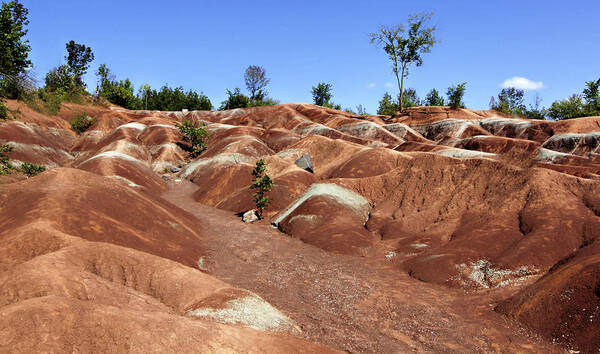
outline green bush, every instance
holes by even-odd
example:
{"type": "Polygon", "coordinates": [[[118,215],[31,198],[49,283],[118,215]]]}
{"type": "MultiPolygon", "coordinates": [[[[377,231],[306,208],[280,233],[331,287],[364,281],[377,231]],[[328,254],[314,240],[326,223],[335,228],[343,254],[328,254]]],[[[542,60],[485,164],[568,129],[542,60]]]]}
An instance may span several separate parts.
{"type": "Polygon", "coordinates": [[[445,106],[445,102],[444,99],[439,93],[436,89],[432,89],[426,96],[425,101],[425,105],[430,106],[445,106]]]}
{"type": "Polygon", "coordinates": [[[386,115],[393,116],[400,108],[399,103],[395,102],[390,94],[386,92],[383,97],[379,102],[379,107],[377,111],[378,116],[379,115],[386,115]]]}
{"type": "Polygon", "coordinates": [[[70,122],[72,128],[79,134],[83,133],[85,131],[90,127],[96,122],[96,119],[90,117],[85,113],[81,113],[74,119],[70,122]]]}
{"type": "Polygon", "coordinates": [[[19,171],[23,173],[28,177],[32,177],[37,175],[45,171],[46,167],[42,165],[39,165],[27,162],[25,162],[20,166],[19,171]]]}
{"type": "Polygon", "coordinates": [[[191,155],[196,156],[206,149],[208,136],[208,132],[203,128],[204,124],[197,128],[192,122],[188,120],[184,120],[181,124],[177,123],[175,124],[178,129],[182,135],[182,140],[191,144],[191,155]]]}
{"type": "Polygon", "coordinates": [[[8,112],[7,108],[1,100],[0,102],[0,119],[8,119],[8,112]]]}
{"type": "Polygon", "coordinates": [[[266,169],[266,164],[264,160],[261,159],[256,162],[256,165],[252,172],[253,179],[253,183],[250,187],[251,190],[257,190],[253,195],[254,200],[258,214],[259,219],[262,219],[263,211],[267,208],[271,201],[266,195],[271,189],[273,185],[272,179],[265,173],[266,169]]]}
{"type": "Polygon", "coordinates": [[[586,114],[583,113],[584,103],[581,96],[575,94],[568,98],[564,100],[558,101],[553,102],[551,106],[548,111],[548,116],[554,119],[558,120],[575,118],[584,116],[586,114]]]}
{"type": "Polygon", "coordinates": [[[70,69],[67,65],[62,65],[52,69],[46,74],[45,81],[45,86],[47,90],[52,91],[62,90],[63,91],[68,92],[73,90],[75,86],[74,83],[74,75],[70,69]]]}
{"type": "Polygon", "coordinates": [[[2,144],[4,145],[0,145],[0,175],[5,175],[10,173],[13,169],[13,167],[10,161],[10,158],[5,154],[13,151],[13,147],[7,144],[2,144]]]}
{"type": "Polygon", "coordinates": [[[233,92],[227,89],[226,91],[228,96],[226,100],[221,103],[219,110],[224,110],[240,108],[245,108],[249,106],[250,102],[250,98],[241,93],[240,88],[235,88],[233,92]]]}
{"type": "Polygon", "coordinates": [[[448,102],[450,107],[455,109],[460,108],[465,108],[463,100],[464,94],[466,90],[466,81],[455,86],[452,86],[447,89],[448,102]]]}

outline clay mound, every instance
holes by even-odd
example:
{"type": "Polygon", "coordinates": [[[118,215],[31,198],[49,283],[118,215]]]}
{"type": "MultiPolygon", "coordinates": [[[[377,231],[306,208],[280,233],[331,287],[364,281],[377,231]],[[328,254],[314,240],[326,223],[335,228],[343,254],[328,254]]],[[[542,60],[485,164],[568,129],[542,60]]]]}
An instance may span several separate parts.
{"type": "Polygon", "coordinates": [[[4,343],[10,343],[10,351],[52,350],[71,350],[112,351],[116,349],[135,350],[145,348],[190,351],[200,348],[240,349],[249,347],[264,346],[265,350],[284,347],[295,352],[307,346],[323,352],[328,349],[293,337],[269,332],[283,332],[298,333],[298,329],[289,318],[253,293],[232,287],[197,270],[166,259],[135,250],[105,243],[89,242],[54,229],[54,223],[37,221],[1,234],[2,244],[0,248],[0,283],[4,291],[0,296],[0,337],[4,343]],[[29,245],[36,245],[33,254],[29,245]]]}
{"type": "Polygon", "coordinates": [[[534,284],[522,290],[516,295],[499,305],[496,310],[513,318],[542,333],[554,342],[559,343],[572,350],[586,352],[596,352],[600,346],[600,321],[598,321],[600,314],[600,250],[599,243],[595,242],[578,250],[572,255],[558,263],[542,278],[534,284]]]}
{"type": "Polygon", "coordinates": [[[380,175],[388,172],[394,169],[400,165],[398,159],[409,159],[409,157],[389,149],[380,148],[368,149],[360,151],[348,160],[335,168],[328,174],[329,178],[360,178],[380,175]]]}
{"type": "MultiPolygon", "coordinates": [[[[279,211],[284,209],[294,202],[312,184],[317,181],[313,174],[302,170],[296,170],[279,175],[273,179],[273,186],[269,194],[272,200],[267,211],[263,214],[267,218],[273,216],[279,211]]],[[[236,191],[228,195],[214,205],[218,208],[228,210],[238,214],[255,208],[252,192],[249,188],[250,184],[247,184],[236,191]]],[[[204,192],[202,199],[208,193],[204,192]]]]}
{"type": "Polygon", "coordinates": [[[371,235],[362,228],[368,217],[370,207],[369,202],[358,194],[334,184],[313,184],[308,191],[301,196],[290,206],[273,219],[273,223],[286,233],[299,238],[303,241],[328,251],[345,254],[360,254],[363,248],[371,246],[374,240],[371,235]]]}
{"type": "Polygon", "coordinates": [[[449,119],[472,120],[476,120],[494,117],[508,117],[510,116],[493,110],[473,110],[460,108],[456,109],[440,106],[428,106],[424,107],[412,107],[406,108],[401,112],[399,112],[387,121],[402,123],[409,125],[428,124],[449,119]]]}
{"type": "Polygon", "coordinates": [[[552,150],[577,155],[588,155],[590,156],[600,154],[600,132],[592,132],[590,133],[572,133],[555,135],[544,142],[543,147],[552,150]]]}
{"type": "Polygon", "coordinates": [[[468,120],[446,119],[427,124],[413,125],[411,127],[418,132],[425,138],[429,140],[434,141],[438,144],[449,145],[457,139],[463,139],[469,137],[480,135],[490,135],[487,131],[481,128],[476,122],[468,120]]]}
{"type": "Polygon", "coordinates": [[[84,171],[73,169],[57,168],[25,181],[5,185],[0,191],[0,198],[2,202],[2,213],[0,217],[1,233],[5,233],[15,228],[37,220],[47,220],[52,222],[59,231],[93,241],[107,242],[136,249],[180,262],[190,266],[195,266],[199,258],[205,254],[202,242],[201,227],[194,218],[161,199],[135,190],[117,181],[84,171]]]}
{"type": "Polygon", "coordinates": [[[578,179],[542,169],[514,167],[501,161],[477,159],[461,160],[421,153],[413,155],[413,159],[399,160],[402,165],[383,175],[358,179],[340,179],[335,182],[355,190],[375,204],[366,227],[385,239],[398,239],[395,250],[398,264],[417,279],[454,286],[483,288],[508,285],[524,269],[523,282],[531,275],[540,274],[581,245],[581,234],[596,238],[600,229],[600,220],[587,206],[584,196],[588,195],[591,181],[583,183],[578,179]]]}

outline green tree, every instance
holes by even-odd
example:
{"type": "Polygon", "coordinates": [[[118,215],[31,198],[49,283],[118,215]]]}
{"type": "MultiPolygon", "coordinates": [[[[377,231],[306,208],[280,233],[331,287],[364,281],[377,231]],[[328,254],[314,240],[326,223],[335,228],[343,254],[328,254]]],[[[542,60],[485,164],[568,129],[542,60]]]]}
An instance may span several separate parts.
{"type": "Polygon", "coordinates": [[[203,124],[198,127],[195,126],[194,123],[189,120],[185,119],[181,124],[177,123],[175,124],[178,129],[182,135],[182,140],[191,144],[191,155],[195,157],[196,156],[206,149],[208,136],[209,136],[208,132],[203,128],[205,126],[203,124]]]}
{"type": "Polygon", "coordinates": [[[422,54],[430,52],[432,47],[437,41],[434,34],[436,26],[427,26],[433,14],[420,13],[409,16],[408,23],[408,33],[406,37],[404,35],[405,29],[404,25],[397,25],[389,27],[382,27],[376,32],[370,34],[371,42],[381,46],[387,54],[392,63],[392,70],[396,77],[400,94],[399,105],[401,110],[403,107],[404,78],[408,76],[408,70],[411,64],[418,66],[423,65],[422,54]]]}
{"type": "Polygon", "coordinates": [[[386,92],[383,97],[379,102],[379,107],[377,111],[378,116],[379,115],[386,115],[393,116],[395,112],[399,111],[399,105],[395,102],[390,94],[386,92]]]}
{"type": "Polygon", "coordinates": [[[94,55],[90,47],[88,47],[82,44],[78,44],[72,40],[66,44],[67,54],[65,58],[67,60],[67,64],[73,73],[75,86],[77,88],[81,88],[85,86],[82,79],[82,76],[85,75],[89,67],[89,65],[94,59],[94,55]]]}
{"type": "Polygon", "coordinates": [[[250,100],[255,101],[262,101],[265,97],[267,93],[266,91],[266,87],[270,81],[270,79],[266,77],[266,71],[263,67],[255,65],[250,65],[246,70],[244,75],[245,83],[247,88],[250,93],[250,100]]]}
{"type": "Polygon", "coordinates": [[[13,167],[7,154],[8,153],[13,151],[13,147],[7,144],[4,144],[0,145],[0,175],[5,175],[10,173],[13,169],[13,167]]]}
{"type": "Polygon", "coordinates": [[[494,109],[498,111],[514,115],[524,116],[527,109],[524,103],[524,91],[513,87],[512,87],[502,89],[498,96],[498,100],[493,100],[490,108],[494,109]]]}
{"type": "Polygon", "coordinates": [[[584,103],[581,96],[575,94],[570,97],[564,100],[558,101],[553,102],[551,106],[548,111],[548,116],[556,120],[568,119],[581,117],[585,114],[583,114],[584,103]]]}
{"type": "Polygon", "coordinates": [[[593,116],[600,115],[600,79],[597,80],[585,81],[586,87],[583,91],[583,97],[585,100],[585,108],[584,106],[585,115],[589,116],[593,116]]]}
{"type": "MultiPolygon", "coordinates": [[[[403,95],[404,99],[404,107],[410,107],[419,106],[421,105],[421,101],[417,94],[416,90],[413,88],[409,88],[404,91],[403,95]]],[[[399,97],[399,102],[402,98],[399,97]]]]}
{"type": "Polygon", "coordinates": [[[52,69],[46,74],[45,79],[45,85],[48,90],[53,91],[61,90],[65,92],[68,92],[73,90],[75,86],[74,78],[67,65],[62,65],[52,69]]]}
{"type": "Polygon", "coordinates": [[[466,81],[455,86],[452,86],[447,89],[448,102],[450,107],[455,109],[460,108],[465,108],[463,100],[464,94],[466,90],[466,81]]]}
{"type": "Polygon", "coordinates": [[[229,90],[226,90],[228,96],[226,100],[221,103],[220,110],[225,110],[239,108],[245,108],[249,106],[250,102],[250,98],[242,94],[239,88],[235,88],[233,92],[229,90]]]}
{"type": "Polygon", "coordinates": [[[4,119],[2,120],[8,119],[8,112],[7,108],[2,100],[0,100],[0,119],[4,119]]]}
{"type": "Polygon", "coordinates": [[[425,105],[430,106],[445,106],[445,102],[444,99],[436,89],[432,89],[426,96],[425,101],[425,105]]]}
{"type": "Polygon", "coordinates": [[[263,212],[266,208],[267,209],[271,201],[266,195],[271,189],[273,185],[273,182],[269,175],[265,173],[266,169],[266,165],[265,160],[261,159],[256,162],[255,167],[252,172],[253,179],[253,183],[250,187],[251,190],[256,190],[256,192],[252,194],[254,199],[255,204],[258,211],[258,218],[262,220],[263,212]]]}
{"type": "Polygon", "coordinates": [[[23,6],[18,0],[3,3],[0,12],[0,95],[7,97],[15,98],[21,95],[26,77],[26,71],[32,64],[28,57],[31,48],[28,40],[23,39],[28,31],[27,26],[30,22],[27,18],[28,14],[28,9],[23,6]]]}
{"type": "Polygon", "coordinates": [[[328,83],[318,83],[317,86],[313,86],[311,92],[313,97],[313,101],[315,105],[323,106],[327,103],[329,103],[332,97],[332,85],[328,83]]]}

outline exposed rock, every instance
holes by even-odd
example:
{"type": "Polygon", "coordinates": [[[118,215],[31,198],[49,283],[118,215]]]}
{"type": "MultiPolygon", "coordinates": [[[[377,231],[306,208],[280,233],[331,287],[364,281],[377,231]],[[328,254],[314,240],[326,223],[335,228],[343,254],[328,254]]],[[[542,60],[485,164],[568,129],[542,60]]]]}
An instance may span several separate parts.
{"type": "Polygon", "coordinates": [[[298,158],[295,162],[295,163],[298,167],[307,171],[311,173],[314,173],[314,167],[313,162],[311,158],[308,154],[304,154],[298,158]]]}
{"type": "Polygon", "coordinates": [[[251,223],[259,220],[258,214],[257,213],[255,209],[253,209],[244,213],[242,217],[242,221],[244,222],[251,223]]]}
{"type": "Polygon", "coordinates": [[[170,171],[173,173],[177,173],[181,171],[181,168],[175,167],[171,167],[170,171]]]}

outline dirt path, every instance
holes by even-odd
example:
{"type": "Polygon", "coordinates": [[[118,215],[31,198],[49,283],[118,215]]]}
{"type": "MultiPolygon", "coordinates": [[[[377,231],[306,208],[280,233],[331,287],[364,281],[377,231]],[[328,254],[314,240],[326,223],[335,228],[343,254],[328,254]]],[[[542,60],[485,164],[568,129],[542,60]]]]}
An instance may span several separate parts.
{"type": "Polygon", "coordinates": [[[500,293],[490,291],[467,295],[462,291],[420,282],[397,270],[384,256],[384,250],[375,249],[363,257],[331,254],[280,233],[266,222],[247,224],[231,213],[195,202],[191,196],[197,188],[194,184],[184,181],[179,183],[171,182],[163,198],[195,215],[205,227],[206,245],[212,256],[203,263],[209,273],[235,286],[245,288],[255,292],[288,315],[299,325],[307,339],[352,352],[446,351],[463,352],[517,351],[522,352],[557,352],[561,350],[495,313],[493,307],[500,293]]]}

